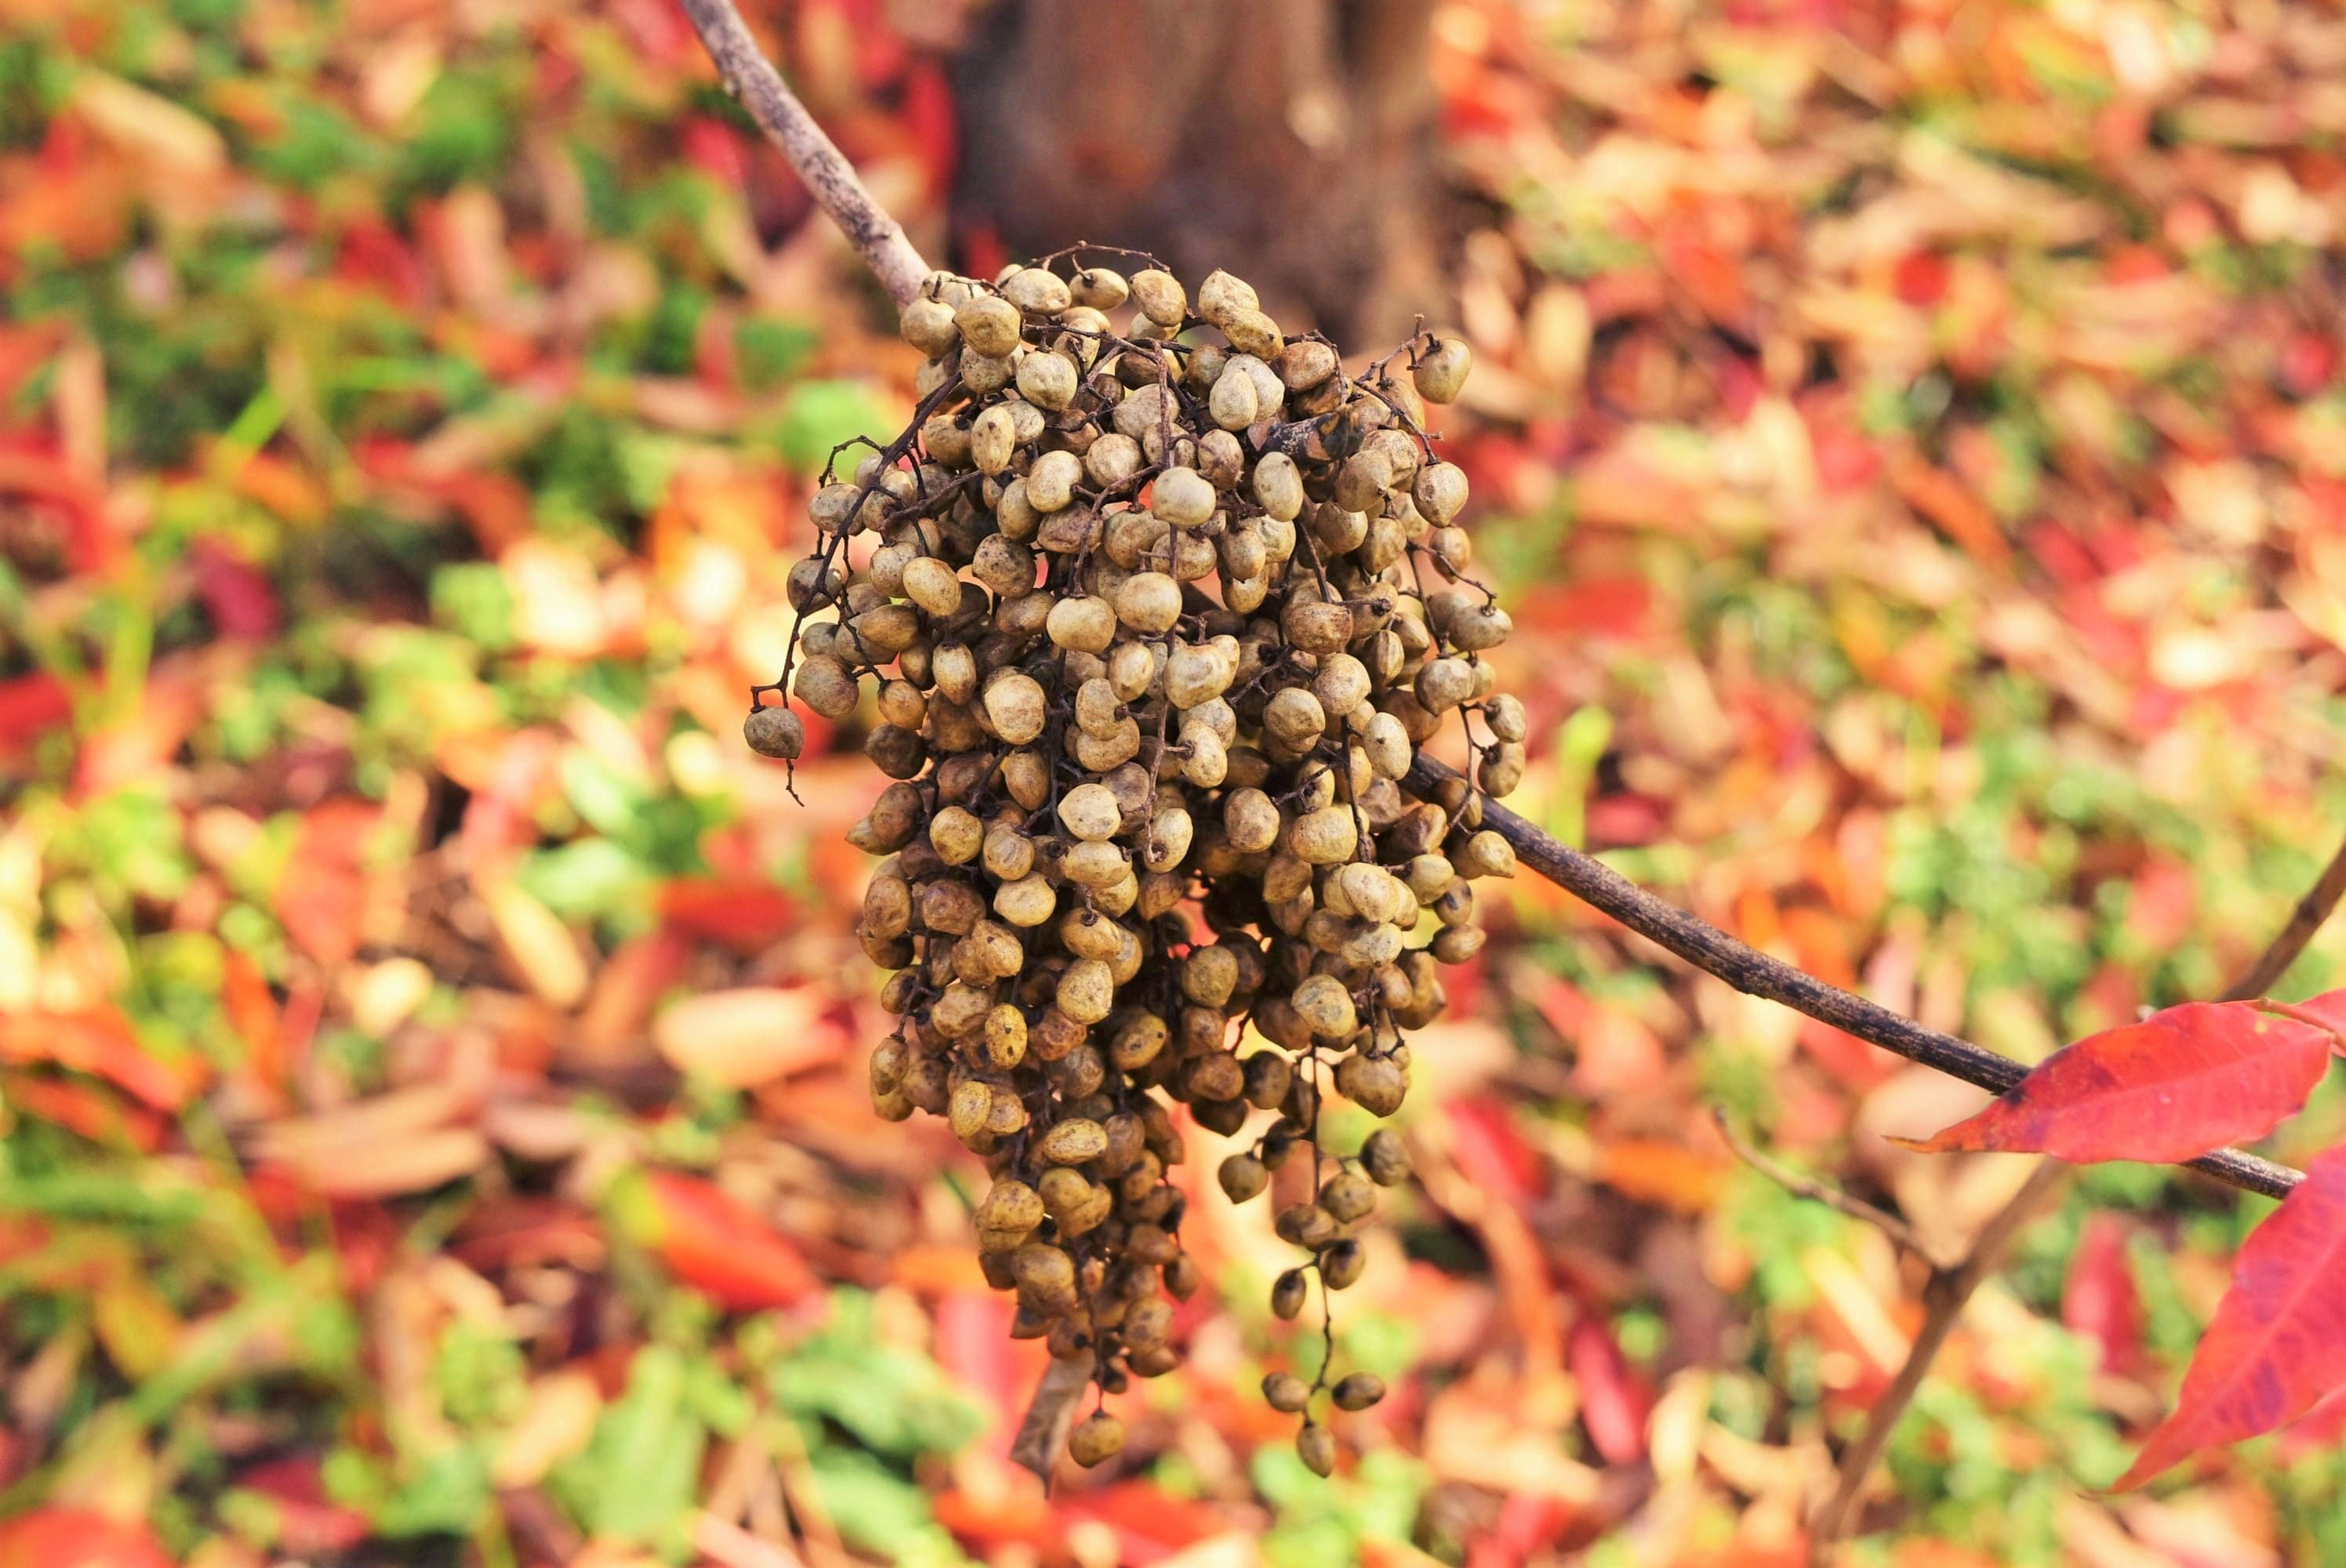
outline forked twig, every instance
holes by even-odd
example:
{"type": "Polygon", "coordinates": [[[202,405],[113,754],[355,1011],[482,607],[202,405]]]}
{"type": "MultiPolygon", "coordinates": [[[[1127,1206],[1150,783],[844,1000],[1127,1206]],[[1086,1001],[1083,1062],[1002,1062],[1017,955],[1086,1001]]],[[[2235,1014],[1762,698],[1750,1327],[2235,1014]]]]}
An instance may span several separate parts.
{"type": "MultiPolygon", "coordinates": [[[[2041,1161],[2021,1190],[1983,1227],[1963,1261],[1952,1268],[1935,1262],[1924,1292],[1925,1319],[1897,1377],[1869,1413],[1866,1426],[1841,1460],[1834,1492],[1812,1520],[1808,1549],[1810,1568],[1824,1568],[1843,1535],[1868,1478],[1974,1291],[1998,1264],[2012,1237],[2057,1185],[2068,1167],[2050,1158],[2041,1161]]],[[[2342,848],[2261,956],[2223,998],[2234,1001],[2259,997],[2295,960],[2346,891],[2346,848],[2342,848]]],[[[1740,1156],[1793,1190],[1877,1225],[1926,1258],[1930,1255],[1906,1223],[1851,1196],[1785,1172],[1735,1135],[1722,1114],[1715,1113],[1722,1133],[1740,1156]]],[[[2273,1010],[2294,1015],[2297,1010],[2268,1003],[2273,1010]]],[[[2308,1017],[2304,1021],[2323,1028],[2331,1027],[2323,1020],[2308,1017]]]]}
{"type": "Polygon", "coordinates": [[[1833,1493],[1812,1519],[1809,1541],[1810,1568],[1823,1568],[1845,1531],[1858,1496],[1970,1298],[1981,1283],[1999,1268],[2014,1238],[2070,1174],[2072,1167],[2050,1157],[2040,1160],[2021,1189],[1984,1224],[1960,1261],[1951,1267],[1934,1266],[1923,1292],[1925,1318],[1895,1379],[1870,1410],[1864,1430],[1841,1456],[1833,1493]]]}

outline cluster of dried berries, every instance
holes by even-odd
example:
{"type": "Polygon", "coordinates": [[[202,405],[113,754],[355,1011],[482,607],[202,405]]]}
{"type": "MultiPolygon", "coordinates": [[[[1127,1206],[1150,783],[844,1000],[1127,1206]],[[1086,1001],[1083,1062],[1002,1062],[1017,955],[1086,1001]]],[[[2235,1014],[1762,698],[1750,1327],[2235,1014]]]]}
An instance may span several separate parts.
{"type": "MultiPolygon", "coordinates": [[[[848,719],[877,685],[866,753],[893,780],[851,837],[884,860],[869,884],[858,930],[901,1026],[873,1054],[871,1087],[882,1115],[941,1115],[994,1176],[975,1215],[987,1278],[1017,1295],[1016,1331],[1092,1364],[1104,1390],[1172,1368],[1172,1305],[1199,1283],[1178,1236],[1186,1198],[1165,1175],[1184,1155],[1171,1105],[1219,1134],[1260,1133],[1218,1173],[1231,1200],[1254,1198],[1291,1159],[1310,1165],[1276,1231],[1311,1257],[1277,1280],[1270,1306],[1284,1319],[1303,1310],[1310,1273],[1330,1292],[1357,1279],[1376,1188],[1405,1176],[1401,1143],[1382,1130],[1341,1161],[1321,1146],[1322,1084],[1381,1117],[1403,1103],[1411,1030],[1443,1010],[1441,967],[1477,952],[1474,880],[1513,873],[1507,843],[1480,826],[1480,793],[1506,794],[1524,769],[1525,715],[1481,657],[1509,635],[1509,618],[1467,575],[1466,479],[1423,434],[1423,402],[1454,399],[1470,366],[1464,345],[1423,334],[1357,377],[1320,337],[1286,338],[1245,282],[1216,271],[1190,296],[1168,271],[1085,268],[1064,279],[1046,265],[1012,269],[991,284],[940,274],[903,314],[903,335],[928,355],[913,425],[811,501],[821,545],[790,578],[800,626],[781,688],[826,718],[848,719]],[[1467,725],[1473,782],[1424,800],[1402,792],[1415,751],[1450,721],[1467,725]]],[[[1384,1391],[1371,1373],[1273,1374],[1263,1391],[1277,1410],[1305,1415],[1298,1449],[1323,1474],[1335,1447],[1312,1402],[1362,1410],[1384,1391]]],[[[752,707],[748,740],[767,756],[797,757],[803,728],[779,705],[752,707]]],[[[1122,1425],[1103,1410],[1073,1429],[1071,1452],[1088,1466],[1121,1448],[1122,1425]]]]}

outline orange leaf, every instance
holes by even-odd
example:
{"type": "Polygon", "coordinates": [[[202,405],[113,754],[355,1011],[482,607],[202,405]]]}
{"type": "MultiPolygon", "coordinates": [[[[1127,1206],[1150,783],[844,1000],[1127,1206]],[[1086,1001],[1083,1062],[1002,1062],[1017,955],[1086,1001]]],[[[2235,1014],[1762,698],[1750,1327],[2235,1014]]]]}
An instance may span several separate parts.
{"type": "Polygon", "coordinates": [[[126,1523],[94,1510],[59,1507],[38,1509],[0,1524],[0,1568],[172,1568],[171,1561],[143,1524],[126,1523]]]}
{"type": "Polygon", "coordinates": [[[275,911],[294,942],[320,962],[334,965],[347,961],[357,952],[364,924],[367,881],[362,862],[365,841],[380,819],[379,808],[355,798],[329,800],[311,809],[303,820],[276,892],[275,911]]]}
{"type": "Polygon", "coordinates": [[[95,1143],[126,1145],[149,1154],[159,1147],[168,1127],[164,1118],[148,1106],[125,1105],[106,1089],[86,1082],[11,1074],[0,1077],[0,1093],[17,1111],[57,1125],[95,1143]]]}
{"type": "Polygon", "coordinates": [[[2236,1258],[2232,1284],[2195,1354],[2175,1410],[2155,1430],[2115,1491],[2127,1491],[2197,1451],[2270,1431],[2303,1414],[2326,1394],[2346,1383],[2346,1145],[2326,1150],[2310,1163],[2306,1178],[2247,1239],[2236,1258]]]}
{"type": "Polygon", "coordinates": [[[115,1009],[101,1007],[73,1014],[29,1013],[0,1018],[0,1059],[15,1064],[50,1063],[107,1079],[158,1111],[178,1111],[199,1085],[203,1075],[201,1064],[191,1058],[168,1063],[149,1054],[134,1036],[128,1021],[115,1009]]]}
{"type": "Polygon", "coordinates": [[[682,997],[659,1013],[653,1024],[654,1042],[663,1056],[679,1071],[698,1074],[733,1087],[748,1088],[787,1074],[838,1061],[848,1044],[846,1033],[826,1018],[827,1000],[812,986],[740,988],[682,997]]]}
{"type": "Polygon", "coordinates": [[[273,995],[256,961],[241,951],[230,949],[226,956],[222,1001],[229,1021],[247,1044],[247,1064],[254,1078],[272,1088],[281,1088],[285,1080],[287,1053],[281,1019],[273,995]]]}
{"type": "Polygon", "coordinates": [[[780,889],[754,881],[706,879],[677,879],[661,887],[658,901],[660,912],[670,924],[693,936],[724,943],[742,952],[752,952],[779,940],[799,923],[801,914],[797,901],[780,889]]]}
{"type": "Polygon", "coordinates": [[[2054,1054],[1983,1111],[1924,1141],[1894,1140],[1922,1152],[1978,1151],[2041,1152],[2079,1164],[2121,1159],[2166,1164],[2191,1159],[2228,1144],[2259,1137],[2300,1108],[2327,1065],[2332,1037],[2306,1023],[2268,1015],[2254,1003],[2188,1003],[2165,1010],[2142,1022],[2091,1035],[2054,1054]]]}
{"type": "Polygon", "coordinates": [[[1983,565],[1992,570],[2003,567],[2010,559],[2011,548],[1993,514],[1957,478],[1918,457],[1907,455],[1894,464],[1891,477],[1901,497],[1983,565]]]}

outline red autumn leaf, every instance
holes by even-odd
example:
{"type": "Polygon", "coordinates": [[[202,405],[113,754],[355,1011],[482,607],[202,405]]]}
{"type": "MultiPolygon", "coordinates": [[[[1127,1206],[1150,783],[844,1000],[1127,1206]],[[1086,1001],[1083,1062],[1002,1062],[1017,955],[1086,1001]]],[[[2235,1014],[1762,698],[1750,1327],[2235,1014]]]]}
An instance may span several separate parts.
{"type": "Polygon", "coordinates": [[[2126,1256],[2125,1225],[2113,1214],[2098,1213],[2088,1217],[2069,1266],[2062,1299],[2062,1320],[2067,1328],[2096,1341],[2100,1349],[2100,1366],[2106,1370],[2127,1372],[2140,1358],[2143,1316],[2136,1284],[2126,1256]]]}
{"type": "Polygon", "coordinates": [[[2252,1003],[2183,1003],[2135,1023],[2090,1035],[2054,1054],[1978,1114],[1923,1141],[1895,1140],[1922,1152],[1978,1151],[2041,1152],[2080,1164],[2120,1159],[2165,1164],[2188,1160],[2230,1143],[2259,1138],[2301,1107],[2327,1064],[2332,1037],[2308,1024],[2267,1014],[2252,1003]]]}
{"type": "Polygon", "coordinates": [[[617,1194],[621,1225],[640,1241],[653,1249],[681,1281],[698,1289],[729,1310],[754,1310],[790,1304],[820,1289],[820,1283],[795,1247],[741,1202],[705,1181],[671,1171],[646,1172],[640,1187],[617,1194]]]}
{"type": "Polygon", "coordinates": [[[1027,1353],[1033,1348],[1008,1337],[1014,1308],[1006,1298],[988,1291],[955,1288],[941,1296],[935,1304],[933,1352],[941,1368],[982,1396],[994,1416],[1005,1451],[1036,1374],[1027,1353]]]}
{"type": "Polygon", "coordinates": [[[10,1074],[0,1076],[0,1092],[17,1111],[59,1125],[93,1142],[128,1145],[149,1154],[159,1147],[168,1125],[163,1116],[145,1105],[127,1105],[101,1086],[85,1082],[10,1074]]]}
{"type": "Polygon", "coordinates": [[[353,1298],[365,1295],[382,1276],[401,1247],[403,1237],[401,1223],[382,1202],[371,1199],[327,1201],[325,1211],[345,1290],[353,1298]]]}
{"type": "Polygon", "coordinates": [[[2341,1388],[2321,1398],[2304,1416],[2292,1423],[2276,1439],[2275,1451],[2280,1463],[2287,1466],[2302,1458],[2337,1449],[2346,1442],[2346,1388],[2341,1388]]]}
{"type": "Polygon", "coordinates": [[[75,472],[63,458],[49,451],[14,445],[0,451],[0,494],[48,504],[63,514],[65,555],[69,568],[77,575],[97,575],[104,572],[122,551],[122,536],[110,526],[99,487],[85,475],[75,472]]]}
{"type": "Polygon", "coordinates": [[[729,124],[709,116],[693,116],[678,128],[678,150],[685,161],[729,187],[738,187],[745,178],[746,166],[745,148],[740,134],[729,124]]]}
{"type": "Polygon", "coordinates": [[[137,1038],[128,1020],[116,1009],[102,1006],[74,1013],[26,1013],[0,1017],[0,1061],[19,1064],[48,1063],[106,1079],[158,1110],[178,1111],[200,1085],[204,1074],[201,1062],[191,1057],[168,1061],[150,1054],[137,1038]]]}
{"type": "Polygon", "coordinates": [[[662,886],[658,897],[659,911],[671,925],[691,935],[750,952],[770,944],[797,926],[803,916],[798,901],[778,888],[752,881],[704,878],[674,880],[662,886]]]}
{"type": "Polygon", "coordinates": [[[2337,1032],[2331,1037],[2332,1047],[2346,1052],[2346,989],[2336,990],[2289,1005],[2290,1015],[2337,1032]]]}
{"type": "Polygon", "coordinates": [[[1580,633],[1591,636],[1634,637],[1647,631],[1657,596],[1651,585],[1637,576],[1614,576],[1568,583],[1545,583],[1531,586],[1520,599],[1516,624],[1556,634],[1580,633]]]}
{"type": "Polygon", "coordinates": [[[2301,331],[2291,335],[2283,345],[2280,358],[2279,381],[2291,395],[2300,398],[2311,398],[2323,390],[2335,373],[2339,356],[2336,342],[2317,333],[2301,331]]]}
{"type": "Polygon", "coordinates": [[[1060,1506],[1065,1518],[1102,1523],[1115,1533],[1117,1561],[1141,1568],[1158,1562],[1225,1529],[1223,1518],[1206,1503],[1173,1496],[1148,1481],[1129,1481],[1106,1486],[1069,1499],[1060,1506]]]}
{"type": "Polygon", "coordinates": [[[1454,1156],[1461,1170],[1478,1188],[1518,1207],[1529,1207],[1546,1188],[1545,1167],[1538,1154],[1522,1138],[1508,1105],[1492,1096],[1462,1097],[1445,1107],[1454,1130],[1454,1156]]]}
{"type": "Polygon", "coordinates": [[[72,713],[71,693],[63,681],[52,673],[38,671],[0,681],[0,748],[13,748],[68,722],[72,713]]]}
{"type": "Polygon", "coordinates": [[[332,1502],[327,1495],[319,1458],[312,1454],[290,1454],[254,1464],[235,1475],[234,1488],[270,1500],[275,1545],[283,1553],[309,1558],[334,1558],[352,1551],[369,1537],[372,1528],[365,1513],[332,1502]]]}
{"type": "Polygon", "coordinates": [[[1575,1324],[1567,1341],[1566,1364],[1580,1390],[1583,1418],[1597,1452],[1611,1464],[1627,1464],[1645,1457],[1647,1423],[1654,1400],[1652,1390],[1628,1365],[1607,1327],[1594,1317],[1584,1315],[1575,1324]]]}
{"type": "Polygon", "coordinates": [[[280,620],[279,598],[270,577],[216,539],[198,539],[190,551],[196,593],[222,636],[232,638],[264,639],[275,634],[280,620]]]}
{"type": "Polygon", "coordinates": [[[379,808],[358,799],[328,800],[308,811],[301,826],[275,895],[276,912],[295,942],[320,962],[334,965],[350,960],[361,942],[368,883],[362,861],[365,842],[380,818],[379,808]]]}
{"type": "Polygon", "coordinates": [[[476,1202],[450,1236],[449,1252],[475,1271],[559,1266],[583,1271],[600,1269],[607,1253],[601,1222],[558,1198],[505,1194],[476,1202]]]}
{"type": "Polygon", "coordinates": [[[1894,286],[1899,298],[1905,303],[1918,308],[1933,306],[1944,298],[1952,279],[1952,270],[1945,257],[1934,252],[1915,250],[1900,259],[1894,269],[1894,286]]]}
{"type": "Polygon", "coordinates": [[[2310,1163],[2305,1179],[2244,1242],[2235,1261],[2232,1283],[2195,1354],[2174,1410],[2153,1432],[2114,1491],[2127,1491],[2197,1451],[2270,1431],[2303,1414],[2346,1380],[2346,1144],[2328,1149],[2310,1163]]]}
{"type": "Polygon", "coordinates": [[[173,1568],[172,1561],[144,1525],[124,1522],[93,1510],[59,1507],[37,1509],[0,1524],[0,1568],[173,1568]]]}

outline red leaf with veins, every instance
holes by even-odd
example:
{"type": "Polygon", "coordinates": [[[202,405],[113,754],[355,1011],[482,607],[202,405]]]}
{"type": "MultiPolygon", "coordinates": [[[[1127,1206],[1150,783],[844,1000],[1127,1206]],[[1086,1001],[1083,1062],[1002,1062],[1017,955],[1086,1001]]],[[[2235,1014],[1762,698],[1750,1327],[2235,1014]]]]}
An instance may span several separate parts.
{"type": "Polygon", "coordinates": [[[2135,1461],[2113,1490],[2127,1491],[2198,1451],[2268,1432],[2303,1414],[2346,1380],[2346,1144],[2324,1151],[2310,1163],[2306,1178],[2248,1238],[2236,1258],[2232,1282],[2193,1359],[2174,1411],[2151,1434],[2135,1461]]]}
{"type": "Polygon", "coordinates": [[[1978,1114],[1923,1141],[1895,1140],[1922,1152],[1980,1151],[2041,1152],[2076,1163],[2124,1160],[2165,1164],[2188,1160],[2231,1143],[2258,1139],[2301,1107],[2327,1064],[2333,1036],[2307,1023],[2271,1015],[2246,1002],[2179,1004],[2137,1023],[2088,1036],[2054,1054],[1978,1114]]]}

